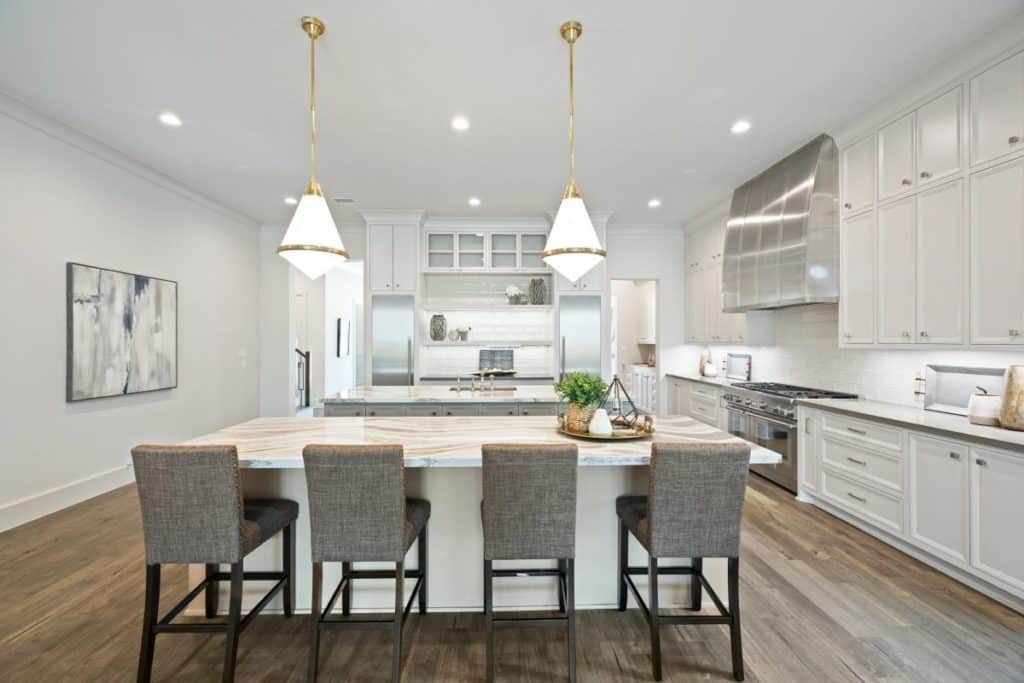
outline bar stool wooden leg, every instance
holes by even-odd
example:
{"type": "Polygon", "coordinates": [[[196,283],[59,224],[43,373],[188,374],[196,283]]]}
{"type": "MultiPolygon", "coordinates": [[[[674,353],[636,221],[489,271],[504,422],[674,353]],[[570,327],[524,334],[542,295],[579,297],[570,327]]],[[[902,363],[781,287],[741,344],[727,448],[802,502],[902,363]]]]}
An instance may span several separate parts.
{"type": "MultiPolygon", "coordinates": [[[[219,599],[219,587],[217,582],[209,582],[205,589],[205,614],[206,618],[213,618],[217,616],[219,599]]],[[[219,571],[219,565],[215,563],[210,564],[205,564],[205,574],[207,579],[219,571]]]]}
{"type": "Polygon", "coordinates": [[[620,516],[619,522],[618,557],[619,557],[618,578],[618,611],[625,611],[627,603],[627,586],[625,577],[628,565],[628,528],[620,516]]]}
{"type": "Polygon", "coordinates": [[[730,633],[732,656],[733,674],[736,681],[744,681],[744,669],[742,653],[739,595],[738,558],[728,558],[728,577],[729,611],[731,616],[730,633]]]}
{"type": "Polygon", "coordinates": [[[243,562],[239,561],[231,565],[231,581],[229,611],[227,622],[225,656],[222,679],[226,683],[232,683],[235,679],[235,670],[240,629],[242,592],[243,584],[243,562]]]}
{"type": "Polygon", "coordinates": [[[161,568],[159,564],[150,565],[146,564],[146,590],[144,608],[143,626],[137,679],[138,683],[148,683],[151,677],[155,645],[155,633],[153,628],[159,617],[160,572],[161,568]]]}
{"type": "Polygon", "coordinates": [[[485,629],[486,671],[486,679],[487,683],[493,683],[495,675],[495,645],[493,599],[493,566],[491,560],[484,560],[484,595],[485,629]]]}
{"type": "Polygon", "coordinates": [[[392,682],[399,683],[401,676],[402,654],[402,633],[404,598],[404,561],[398,561],[395,568],[395,605],[393,635],[392,682]]]}
{"type": "Polygon", "coordinates": [[[660,638],[658,595],[658,560],[653,556],[649,556],[649,622],[651,641],[652,673],[655,681],[662,681],[660,638]]]}
{"type": "Polygon", "coordinates": [[[286,617],[291,617],[293,613],[295,598],[295,580],[294,582],[296,557],[295,546],[296,542],[295,535],[294,522],[287,525],[283,531],[283,570],[287,578],[287,583],[284,588],[283,599],[283,609],[286,617]]]}
{"type": "Polygon", "coordinates": [[[428,587],[427,564],[428,546],[427,529],[428,525],[424,525],[418,540],[418,565],[419,571],[422,577],[418,597],[419,604],[418,605],[420,614],[426,614],[428,607],[428,587]]]}
{"type": "Polygon", "coordinates": [[[576,646],[574,578],[575,578],[574,559],[567,559],[565,563],[567,576],[566,581],[566,598],[567,625],[568,659],[569,679],[571,683],[577,683],[577,669],[576,646]]]}
{"type": "Polygon", "coordinates": [[[567,582],[567,568],[566,561],[561,559],[556,562],[560,573],[557,584],[558,594],[559,612],[566,613],[566,605],[565,596],[563,592],[563,586],[566,586],[567,582]]]}
{"type": "Polygon", "coordinates": [[[692,558],[691,563],[694,573],[691,577],[691,602],[690,609],[696,611],[701,610],[703,589],[701,578],[703,569],[703,558],[692,558]]]}
{"type": "Polygon", "coordinates": [[[320,622],[322,606],[323,562],[313,562],[310,626],[310,644],[307,677],[308,683],[312,683],[317,680],[319,650],[320,622]]]}
{"type": "MultiPolygon", "coordinates": [[[[342,593],[342,614],[348,617],[351,613],[352,589],[352,581],[350,578],[345,584],[342,593]]],[[[353,567],[352,562],[342,562],[342,579],[349,577],[353,567]]]]}

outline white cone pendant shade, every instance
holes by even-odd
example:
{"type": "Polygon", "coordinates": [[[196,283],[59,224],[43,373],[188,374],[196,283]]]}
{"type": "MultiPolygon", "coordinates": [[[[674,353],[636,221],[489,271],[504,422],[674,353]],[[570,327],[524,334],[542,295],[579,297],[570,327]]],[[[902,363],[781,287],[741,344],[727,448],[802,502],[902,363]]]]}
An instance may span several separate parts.
{"type": "Polygon", "coordinates": [[[577,281],[605,258],[606,253],[601,244],[575,184],[574,173],[574,57],[573,46],[583,30],[580,22],[570,21],[560,27],[561,36],[569,45],[569,182],[541,257],[546,264],[573,283],[577,281]]]}
{"type": "Polygon", "coordinates": [[[311,279],[317,279],[348,258],[335,224],[324,197],[319,194],[304,194],[297,207],[281,244],[278,248],[278,253],[311,279]]]}
{"type": "Polygon", "coordinates": [[[569,197],[562,200],[546,244],[542,260],[570,281],[575,282],[603,260],[605,255],[581,197],[569,197]]]}
{"type": "Polygon", "coordinates": [[[300,23],[303,30],[310,37],[310,113],[311,135],[311,178],[292,218],[281,244],[276,251],[310,279],[317,279],[348,258],[330,211],[316,178],[316,133],[315,80],[315,40],[326,32],[324,23],[314,17],[303,17],[300,23]]]}

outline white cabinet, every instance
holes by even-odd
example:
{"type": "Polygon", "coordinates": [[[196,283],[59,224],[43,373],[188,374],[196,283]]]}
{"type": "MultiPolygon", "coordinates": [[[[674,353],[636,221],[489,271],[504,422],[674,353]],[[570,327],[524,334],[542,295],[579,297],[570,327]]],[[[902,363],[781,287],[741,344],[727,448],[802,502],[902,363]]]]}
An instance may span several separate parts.
{"type": "Polygon", "coordinates": [[[909,442],[909,477],[908,496],[910,503],[908,532],[912,542],[956,564],[967,565],[969,550],[969,514],[968,449],[961,443],[912,433],[909,442]]]}
{"type": "Polygon", "coordinates": [[[627,390],[637,409],[645,413],[655,413],[657,408],[657,393],[656,388],[658,379],[655,369],[644,365],[626,365],[624,382],[627,386],[627,390]]]}
{"type": "Polygon", "coordinates": [[[801,410],[798,422],[799,429],[798,440],[798,450],[799,454],[798,463],[799,491],[812,493],[817,492],[820,478],[820,457],[817,447],[817,443],[821,427],[820,415],[814,412],[801,410]]]}
{"type": "Polygon", "coordinates": [[[911,113],[887,125],[878,132],[878,196],[880,200],[897,195],[914,187],[914,114],[911,113]]]}
{"type": "Polygon", "coordinates": [[[959,344],[964,340],[963,312],[964,280],[963,181],[958,179],[950,183],[923,191],[917,197],[916,242],[917,283],[916,287],[918,343],[959,344]]]}
{"type": "Polygon", "coordinates": [[[977,173],[971,177],[970,217],[970,238],[971,278],[970,295],[971,343],[976,344],[1024,344],[1024,216],[1024,160],[1018,160],[977,173]]]}
{"type": "Polygon", "coordinates": [[[961,114],[962,88],[958,86],[921,107],[916,114],[916,156],[917,184],[921,186],[934,182],[957,172],[961,166],[961,114]]]}
{"type": "Polygon", "coordinates": [[[700,343],[705,341],[706,308],[705,303],[705,275],[703,270],[691,270],[686,273],[685,284],[685,302],[684,319],[686,340],[691,343],[700,343]]]}
{"type": "Polygon", "coordinates": [[[1024,543],[1022,539],[1021,523],[1024,518],[1024,458],[981,447],[972,447],[970,452],[971,522],[971,565],[990,577],[1019,593],[1024,593],[1024,543]]]}
{"type": "Polygon", "coordinates": [[[883,343],[910,343],[914,341],[915,319],[915,199],[911,197],[880,207],[878,211],[878,270],[877,279],[878,293],[877,304],[878,342],[883,343]]]}
{"type": "Polygon", "coordinates": [[[1024,147],[1024,53],[1020,53],[999,63],[972,79],[970,86],[971,110],[971,154],[972,164],[980,164],[1020,150],[1024,147]]]}
{"type": "Polygon", "coordinates": [[[686,237],[686,252],[687,267],[684,317],[686,342],[691,343],[707,343],[712,344],[743,343],[745,336],[746,314],[723,313],[722,278],[724,247],[724,223],[700,231],[689,233],[686,237]]]}
{"type": "Polygon", "coordinates": [[[418,255],[419,229],[418,225],[388,225],[372,224],[368,226],[369,254],[369,270],[370,290],[378,292],[411,292],[416,290],[418,278],[418,255]]]}
{"type": "Polygon", "coordinates": [[[874,199],[875,181],[875,136],[872,135],[857,142],[843,150],[841,171],[842,183],[843,208],[847,213],[854,212],[871,206],[874,199]]]}
{"type": "Polygon", "coordinates": [[[874,212],[867,212],[851,218],[845,218],[840,224],[840,341],[847,344],[873,343],[875,335],[875,272],[876,252],[874,212]]]}

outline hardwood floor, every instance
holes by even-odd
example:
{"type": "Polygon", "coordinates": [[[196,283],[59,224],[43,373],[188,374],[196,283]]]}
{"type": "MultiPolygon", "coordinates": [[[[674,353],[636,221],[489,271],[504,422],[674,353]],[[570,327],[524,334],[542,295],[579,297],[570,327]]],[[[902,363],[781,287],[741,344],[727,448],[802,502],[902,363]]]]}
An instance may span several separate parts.
{"type": "MultiPolygon", "coordinates": [[[[817,509],[795,503],[788,494],[752,476],[745,513],[741,574],[744,652],[748,681],[1024,681],[1024,618],[817,509]]],[[[144,590],[143,551],[135,487],[125,487],[0,536],[0,682],[129,681],[135,676],[144,590]]],[[[405,681],[483,681],[483,622],[477,614],[412,615],[406,631],[405,681]]],[[[638,610],[578,612],[580,681],[650,681],[649,635],[638,610]]],[[[308,630],[305,617],[259,616],[240,639],[239,681],[302,681],[305,675],[308,630]]],[[[662,630],[665,681],[731,680],[728,633],[725,627],[673,627],[662,630]]],[[[523,629],[498,633],[498,680],[538,682],[566,680],[564,637],[545,630],[523,629]]],[[[322,637],[322,681],[388,681],[391,646],[388,632],[328,632],[322,637]]],[[[220,677],[223,635],[177,635],[158,637],[154,681],[217,681],[220,677]]],[[[163,605],[184,594],[187,577],[184,566],[165,571],[163,605]]]]}

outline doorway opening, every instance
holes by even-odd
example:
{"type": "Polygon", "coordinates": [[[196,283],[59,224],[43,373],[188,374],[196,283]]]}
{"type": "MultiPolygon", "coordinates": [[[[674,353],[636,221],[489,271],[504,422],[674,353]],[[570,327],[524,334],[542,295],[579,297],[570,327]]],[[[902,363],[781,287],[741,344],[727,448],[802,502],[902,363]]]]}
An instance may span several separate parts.
{"type": "Polygon", "coordinates": [[[610,281],[611,293],[611,357],[613,372],[618,375],[639,411],[649,414],[657,412],[659,374],[657,366],[657,307],[658,291],[657,279],[614,279],[610,281]]]}

